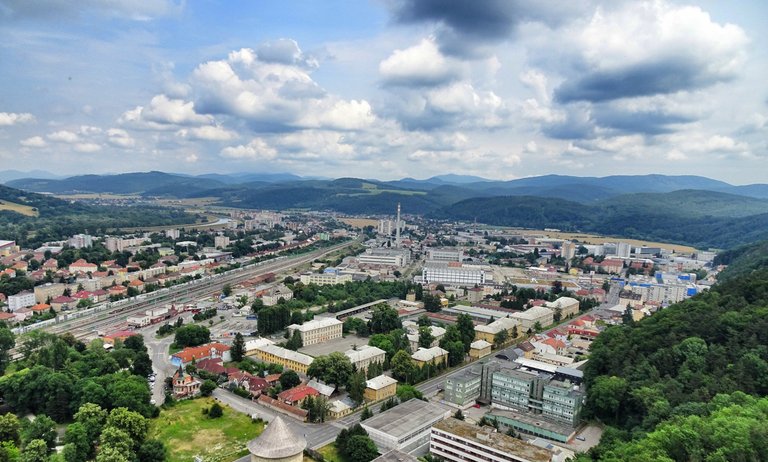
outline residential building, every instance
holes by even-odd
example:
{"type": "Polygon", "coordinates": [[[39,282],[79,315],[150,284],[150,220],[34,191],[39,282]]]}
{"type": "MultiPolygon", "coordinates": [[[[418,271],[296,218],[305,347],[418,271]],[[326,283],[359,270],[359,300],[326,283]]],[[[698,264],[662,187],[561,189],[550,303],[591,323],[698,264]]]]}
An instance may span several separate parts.
{"type": "MultiPolygon", "coordinates": [[[[420,337],[418,325],[414,325],[416,326],[408,328],[409,333],[407,335],[412,351],[416,351],[419,347],[419,341],[420,337]]],[[[442,339],[447,329],[437,326],[429,326],[430,332],[433,338],[432,343],[428,346],[433,347],[439,345],[440,340],[442,339]]]]}
{"type": "Polygon", "coordinates": [[[194,361],[210,358],[221,358],[225,362],[231,361],[230,352],[230,347],[221,343],[213,342],[196,347],[188,347],[176,353],[171,356],[171,363],[175,366],[184,366],[194,361]]]}
{"type": "Polygon", "coordinates": [[[378,363],[383,365],[386,356],[386,352],[379,348],[372,346],[364,345],[353,349],[347,350],[344,354],[348,357],[357,370],[362,371],[367,371],[368,366],[373,363],[378,363]]]}
{"type": "Polygon", "coordinates": [[[386,411],[376,415],[360,423],[367,432],[382,454],[393,449],[411,453],[429,444],[430,428],[438,422],[448,417],[451,412],[437,405],[414,398],[386,411]]]}
{"type": "Polygon", "coordinates": [[[225,248],[229,246],[230,244],[230,238],[227,236],[222,235],[218,235],[214,237],[214,247],[219,248],[225,248]]]}
{"type": "Polygon", "coordinates": [[[364,396],[365,400],[373,402],[386,399],[396,394],[397,380],[391,377],[382,374],[366,381],[366,388],[364,392],[364,396]]]}
{"type": "Polygon", "coordinates": [[[12,295],[8,296],[7,301],[8,305],[8,309],[13,312],[18,310],[22,308],[33,306],[36,302],[35,295],[32,291],[25,291],[12,295]]]}
{"type": "Polygon", "coordinates": [[[180,238],[180,230],[178,229],[169,229],[164,231],[165,236],[171,239],[176,240],[180,238]]]}
{"type": "Polygon", "coordinates": [[[192,398],[200,393],[201,382],[192,376],[184,372],[183,367],[179,366],[172,379],[173,395],[174,399],[192,398]]]}
{"type": "Polygon", "coordinates": [[[328,413],[329,417],[333,419],[338,419],[347,415],[351,413],[355,407],[355,404],[348,396],[341,399],[333,400],[335,401],[330,402],[330,407],[328,413]]]}
{"type": "Polygon", "coordinates": [[[82,273],[95,272],[98,270],[98,266],[95,264],[89,263],[83,259],[78,259],[78,260],[69,265],[68,269],[70,273],[74,274],[80,272],[82,273]]]}
{"type": "Polygon", "coordinates": [[[316,397],[321,394],[313,387],[306,385],[299,385],[295,387],[284,391],[278,394],[278,399],[287,404],[295,406],[300,406],[307,397],[316,397]]]}
{"type": "Polygon", "coordinates": [[[300,373],[306,374],[308,367],[313,363],[313,357],[271,344],[266,344],[256,349],[256,356],[262,361],[269,363],[277,364],[300,373]]]}
{"type": "Polygon", "coordinates": [[[326,272],[324,273],[305,273],[300,276],[300,281],[306,285],[310,284],[321,285],[330,285],[341,284],[352,281],[352,274],[340,274],[337,272],[326,272]]]}
{"type": "Polygon", "coordinates": [[[521,330],[521,323],[518,319],[510,317],[502,317],[486,325],[479,325],[475,326],[475,339],[484,341],[488,343],[493,344],[497,334],[502,331],[506,331],[508,339],[513,339],[523,334],[526,330],[521,330]]]}
{"type": "Polygon", "coordinates": [[[37,303],[42,303],[46,302],[50,299],[58,297],[64,294],[64,292],[67,287],[64,283],[47,283],[46,284],[35,286],[34,291],[34,298],[37,303]]]}
{"type": "Polygon", "coordinates": [[[280,416],[276,416],[265,428],[261,435],[255,439],[250,441],[247,446],[250,454],[250,462],[302,462],[304,459],[304,451],[307,446],[306,438],[300,434],[295,432],[289,427],[285,423],[280,416]]]}
{"type": "Polygon", "coordinates": [[[544,386],[542,397],[542,415],[556,421],[560,421],[574,426],[578,424],[580,414],[584,398],[584,394],[578,387],[567,381],[552,380],[544,386]]]}
{"type": "Polygon", "coordinates": [[[444,400],[450,404],[463,408],[473,405],[480,396],[481,386],[481,377],[482,373],[480,367],[473,367],[470,369],[466,369],[448,377],[444,383],[444,400]]]}
{"type": "Polygon", "coordinates": [[[579,312],[579,301],[573,298],[569,297],[561,297],[556,300],[552,302],[547,302],[544,306],[553,310],[560,309],[561,315],[561,319],[564,319],[568,317],[577,315],[579,312]]]}
{"type": "Polygon", "coordinates": [[[440,364],[447,363],[448,351],[438,346],[434,347],[428,348],[420,348],[410,356],[418,367],[422,367],[427,364],[440,364]]]}
{"type": "Polygon", "coordinates": [[[77,249],[91,247],[93,246],[93,237],[89,235],[83,234],[77,234],[68,239],[68,244],[70,247],[79,248],[77,249]]]}
{"type": "Polygon", "coordinates": [[[293,335],[293,332],[297,331],[300,333],[303,345],[306,346],[324,342],[342,337],[342,329],[343,323],[335,318],[329,317],[327,318],[317,318],[299,325],[295,324],[288,326],[289,335],[293,335]]]}
{"type": "Polygon", "coordinates": [[[553,318],[554,312],[552,309],[542,306],[535,306],[525,311],[511,314],[511,318],[516,319],[520,322],[522,331],[521,333],[527,332],[529,329],[533,329],[537,322],[541,328],[554,324],[553,318]]]}
{"type": "Polygon", "coordinates": [[[477,340],[472,342],[470,346],[469,356],[473,359],[479,359],[486,356],[491,354],[492,343],[488,342],[484,340],[477,340]]]}
{"type": "Polygon", "coordinates": [[[492,427],[480,427],[451,417],[435,424],[431,429],[430,444],[429,450],[430,454],[448,462],[484,461],[503,462],[549,462],[553,459],[550,452],[516,438],[497,431],[492,427]]]}
{"type": "Polygon", "coordinates": [[[282,299],[286,301],[293,299],[293,291],[284,285],[281,284],[270,289],[262,295],[262,300],[265,306],[274,306],[282,299]]]}

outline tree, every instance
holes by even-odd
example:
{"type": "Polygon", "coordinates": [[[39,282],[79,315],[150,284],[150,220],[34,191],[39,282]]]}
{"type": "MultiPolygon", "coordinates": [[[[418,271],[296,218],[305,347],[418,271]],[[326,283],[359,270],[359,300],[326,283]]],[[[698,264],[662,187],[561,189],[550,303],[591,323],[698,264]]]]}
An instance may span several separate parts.
{"type": "Polygon", "coordinates": [[[210,342],[210,332],[207,327],[198,325],[187,325],[176,329],[174,341],[177,347],[183,348],[193,346],[199,346],[210,342]]]}
{"type": "Polygon", "coordinates": [[[590,389],[587,398],[587,405],[594,410],[596,417],[611,421],[616,421],[620,412],[622,403],[627,392],[627,388],[628,384],[626,379],[614,376],[598,376],[590,389]]]}
{"type": "Polygon", "coordinates": [[[200,390],[201,396],[205,397],[210,396],[217,387],[217,384],[213,380],[207,379],[201,384],[200,390]]]}
{"type": "Polygon", "coordinates": [[[149,355],[144,351],[139,351],[136,355],[133,361],[132,368],[132,373],[138,376],[146,377],[152,373],[152,361],[149,355]]]}
{"type": "Polygon", "coordinates": [[[245,341],[243,335],[239,332],[237,332],[234,339],[230,352],[232,360],[236,362],[242,361],[245,354],[245,341]]]}
{"type": "Polygon", "coordinates": [[[350,377],[354,370],[354,368],[349,358],[341,352],[333,352],[326,356],[320,356],[315,359],[308,369],[307,374],[308,376],[317,378],[324,381],[329,384],[340,386],[348,383],[350,377]]]}
{"type": "Polygon", "coordinates": [[[442,307],[441,302],[439,297],[428,293],[424,293],[423,298],[424,307],[426,311],[431,312],[439,312],[442,307]]]}
{"type": "Polygon", "coordinates": [[[320,395],[315,398],[311,404],[309,411],[310,411],[311,421],[316,422],[324,422],[330,409],[330,404],[325,396],[320,395]]]}
{"type": "Polygon", "coordinates": [[[213,419],[222,417],[223,415],[223,408],[216,402],[214,402],[211,407],[208,413],[208,417],[213,419]]]}
{"type": "Polygon", "coordinates": [[[355,435],[350,437],[346,444],[346,454],[349,462],[369,462],[378,457],[378,448],[370,437],[361,435],[355,435]]]}
{"type": "Polygon", "coordinates": [[[387,333],[397,329],[402,329],[402,324],[398,312],[385,304],[380,304],[373,309],[369,323],[369,331],[374,334],[381,333],[387,333]]]}
{"type": "Polygon", "coordinates": [[[137,452],[137,459],[142,462],[164,462],[166,459],[166,455],[167,451],[165,445],[160,441],[153,439],[144,441],[137,452]]]}
{"type": "Polygon", "coordinates": [[[540,322],[538,321],[534,324],[533,328],[534,332],[539,332],[542,330],[542,326],[540,322]]]}
{"type": "Polygon", "coordinates": [[[31,441],[36,440],[41,440],[45,442],[48,448],[53,449],[57,438],[55,427],[55,423],[52,419],[45,415],[38,415],[33,421],[25,421],[22,426],[21,436],[25,446],[30,444],[31,441]]]}
{"type": "Polygon", "coordinates": [[[459,420],[464,420],[464,416],[461,409],[458,409],[455,413],[453,417],[459,420]]]}
{"type": "Polygon", "coordinates": [[[287,390],[293,388],[301,383],[301,379],[295,371],[291,370],[287,370],[281,374],[280,379],[280,383],[283,390],[287,390]]]}
{"type": "Polygon", "coordinates": [[[427,315],[423,315],[418,318],[417,322],[418,326],[422,327],[429,326],[432,324],[430,319],[427,315]]]}
{"type": "Polygon", "coordinates": [[[435,339],[432,333],[431,327],[425,327],[420,327],[419,330],[418,346],[424,348],[430,348],[435,339]]]}
{"type": "Polygon", "coordinates": [[[75,422],[71,424],[67,427],[64,439],[65,446],[71,446],[68,451],[67,462],[85,462],[89,457],[92,451],[93,447],[87,431],[83,424],[75,422]]]}
{"type": "Polygon", "coordinates": [[[371,417],[373,417],[373,413],[368,406],[365,406],[362,411],[360,417],[360,421],[363,421],[371,417]]]}
{"type": "Polygon", "coordinates": [[[553,321],[556,323],[560,322],[562,318],[562,309],[558,307],[558,308],[555,309],[553,315],[553,321]]]}
{"type": "Polygon", "coordinates": [[[468,352],[471,344],[474,340],[475,336],[474,324],[471,317],[468,314],[462,313],[458,315],[456,325],[461,335],[461,339],[465,346],[465,351],[468,352]]]}
{"type": "Polygon", "coordinates": [[[117,448],[110,446],[102,446],[99,451],[96,457],[95,462],[131,462],[131,459],[117,448]]]}
{"type": "Polygon", "coordinates": [[[508,338],[508,334],[506,329],[502,329],[494,335],[494,347],[496,348],[500,348],[506,342],[508,338]]]}
{"type": "Polygon", "coordinates": [[[127,459],[131,454],[132,456],[134,443],[131,439],[130,435],[125,431],[113,426],[105,426],[99,438],[99,454],[109,449],[114,450],[127,459]]]}
{"type": "Polygon", "coordinates": [[[419,399],[423,399],[423,396],[422,392],[412,385],[404,384],[398,384],[396,394],[400,402],[405,402],[409,400],[414,398],[419,399]]]}
{"type": "Polygon", "coordinates": [[[441,346],[448,352],[448,365],[451,367],[461,364],[464,360],[465,355],[465,351],[463,342],[459,341],[450,341],[441,346]]]}
{"type": "Polygon", "coordinates": [[[364,394],[366,387],[366,377],[364,371],[357,371],[351,375],[350,380],[346,387],[350,398],[354,402],[356,406],[361,404],[364,399],[364,394]]]}
{"type": "Polygon", "coordinates": [[[126,348],[132,350],[136,352],[146,352],[147,350],[146,345],[145,347],[144,339],[142,335],[132,335],[124,340],[123,345],[126,348]]]}
{"type": "Polygon", "coordinates": [[[149,430],[149,421],[139,413],[120,407],[111,410],[107,419],[105,428],[116,428],[126,433],[134,444],[138,444],[146,438],[149,430]]]}
{"type": "Polygon", "coordinates": [[[89,439],[92,443],[95,442],[98,436],[101,432],[105,423],[108,415],[106,411],[102,409],[99,405],[91,403],[85,403],[80,407],[78,411],[74,416],[75,422],[82,424],[87,432],[89,439]]]}
{"type": "Polygon", "coordinates": [[[302,347],[303,347],[303,341],[301,336],[301,332],[297,329],[293,331],[290,339],[286,342],[285,347],[290,350],[296,351],[302,347]]]}
{"type": "Polygon", "coordinates": [[[415,380],[416,367],[407,351],[400,350],[392,358],[391,363],[392,375],[397,381],[408,382],[415,380]]]}
{"type": "Polygon", "coordinates": [[[20,443],[20,424],[16,415],[12,413],[7,413],[0,416],[0,441],[10,441],[17,445],[20,443]]]}
{"type": "Polygon", "coordinates": [[[9,361],[9,352],[15,345],[15,341],[14,336],[10,329],[3,323],[0,323],[0,377],[4,373],[9,361]]]}
{"type": "Polygon", "coordinates": [[[34,439],[28,442],[21,453],[20,462],[47,462],[48,458],[48,447],[45,440],[40,439],[34,439]]]}
{"type": "Polygon", "coordinates": [[[622,315],[622,321],[624,325],[628,325],[630,326],[634,324],[633,310],[630,304],[628,304],[624,311],[622,315]]]}
{"type": "Polygon", "coordinates": [[[232,293],[232,286],[229,284],[224,284],[224,286],[222,288],[222,293],[225,297],[229,297],[232,293]]]}

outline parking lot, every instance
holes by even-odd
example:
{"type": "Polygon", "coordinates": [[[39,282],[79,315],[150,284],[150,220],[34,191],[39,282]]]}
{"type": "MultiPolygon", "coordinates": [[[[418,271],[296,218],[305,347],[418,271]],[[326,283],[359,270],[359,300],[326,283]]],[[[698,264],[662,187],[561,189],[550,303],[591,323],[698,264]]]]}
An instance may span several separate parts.
{"type": "Polygon", "coordinates": [[[368,339],[352,334],[346,334],[346,336],[341,338],[322,343],[312,345],[301,348],[299,351],[306,354],[314,357],[318,356],[327,355],[334,351],[343,352],[352,348],[353,345],[360,346],[367,345],[368,339]]]}

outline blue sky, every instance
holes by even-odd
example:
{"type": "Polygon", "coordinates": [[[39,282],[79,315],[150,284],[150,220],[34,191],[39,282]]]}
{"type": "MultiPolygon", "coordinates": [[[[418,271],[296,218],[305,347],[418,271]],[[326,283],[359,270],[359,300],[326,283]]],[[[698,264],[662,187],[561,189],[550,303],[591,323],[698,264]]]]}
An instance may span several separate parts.
{"type": "Polygon", "coordinates": [[[421,0],[338,1],[278,1],[52,0],[0,0],[0,169],[41,170],[64,174],[159,170],[188,173],[263,171],[335,177],[422,178],[444,173],[465,173],[503,180],[551,173],[590,176],[651,173],[704,175],[738,184],[768,182],[768,51],[764,24],[768,23],[768,5],[760,1],[736,2],[495,0],[473,1],[421,0]]]}

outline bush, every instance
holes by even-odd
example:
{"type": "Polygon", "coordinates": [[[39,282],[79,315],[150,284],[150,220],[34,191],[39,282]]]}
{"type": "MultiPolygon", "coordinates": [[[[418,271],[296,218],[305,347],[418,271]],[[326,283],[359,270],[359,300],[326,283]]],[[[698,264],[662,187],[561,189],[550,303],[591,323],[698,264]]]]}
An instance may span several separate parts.
{"type": "Polygon", "coordinates": [[[223,409],[218,403],[214,403],[211,407],[208,413],[208,417],[211,418],[219,418],[223,416],[223,409]]]}

